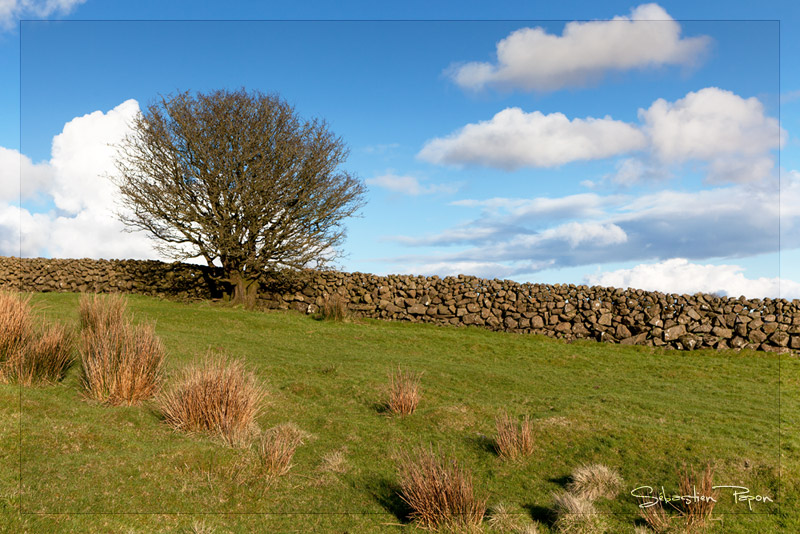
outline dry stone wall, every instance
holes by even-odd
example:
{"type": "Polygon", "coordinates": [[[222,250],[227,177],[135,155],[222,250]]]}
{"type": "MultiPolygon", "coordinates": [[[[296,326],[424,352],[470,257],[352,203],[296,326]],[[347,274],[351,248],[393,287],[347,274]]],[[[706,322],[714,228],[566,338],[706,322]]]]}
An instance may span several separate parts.
{"type": "MultiPolygon", "coordinates": [[[[341,299],[354,314],[364,317],[455,325],[473,325],[496,330],[541,334],[564,339],[588,338],[602,341],[690,350],[701,348],[744,348],[773,351],[800,350],[800,300],[728,298],[704,294],[681,295],[639,290],[577,285],[521,284],[506,280],[487,280],[469,276],[437,277],[393,275],[387,276],[329,271],[306,271],[297,276],[270,280],[259,295],[260,303],[267,308],[294,309],[313,314],[330,299],[341,299]]],[[[124,292],[192,299],[219,298],[223,293],[213,279],[215,269],[189,264],[126,260],[25,259],[0,257],[0,287],[29,291],[124,292]]]]}

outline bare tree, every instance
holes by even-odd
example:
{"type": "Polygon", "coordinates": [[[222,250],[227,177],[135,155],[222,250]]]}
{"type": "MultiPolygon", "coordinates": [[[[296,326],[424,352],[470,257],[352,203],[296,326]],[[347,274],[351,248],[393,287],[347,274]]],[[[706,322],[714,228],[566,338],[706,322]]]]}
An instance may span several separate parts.
{"type": "Polygon", "coordinates": [[[252,302],[265,275],[270,269],[320,267],[341,255],[338,248],[345,234],[341,221],[363,207],[365,187],[357,177],[338,168],[349,155],[345,143],[329,130],[325,120],[302,120],[291,106],[278,96],[240,90],[234,91],[221,90],[193,95],[186,92],[159,98],[135,118],[132,131],[118,147],[117,173],[113,178],[122,195],[120,218],[129,228],[147,231],[161,253],[176,259],[204,258],[209,265],[219,259],[234,302],[252,302]]]}

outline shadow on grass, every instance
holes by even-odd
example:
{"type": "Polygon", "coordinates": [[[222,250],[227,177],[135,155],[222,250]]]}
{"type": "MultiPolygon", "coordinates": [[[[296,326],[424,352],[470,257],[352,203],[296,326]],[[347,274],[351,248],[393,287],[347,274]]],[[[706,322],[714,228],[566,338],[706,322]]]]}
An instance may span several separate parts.
{"type": "Polygon", "coordinates": [[[386,415],[392,415],[392,413],[387,402],[375,402],[370,405],[372,410],[373,410],[379,414],[386,415]]]}
{"type": "Polygon", "coordinates": [[[570,475],[564,475],[559,477],[552,477],[547,480],[550,482],[556,484],[562,487],[562,488],[566,488],[567,484],[572,480],[570,475]]]}
{"type": "Polygon", "coordinates": [[[400,497],[400,486],[393,481],[385,477],[374,477],[363,480],[361,485],[374,500],[388,512],[395,516],[402,523],[409,523],[412,510],[400,497]]]}
{"type": "Polygon", "coordinates": [[[497,449],[496,444],[494,439],[482,434],[474,434],[465,437],[464,440],[470,447],[482,452],[490,454],[495,456],[499,456],[497,449]]]}
{"type": "Polygon", "coordinates": [[[547,526],[552,529],[556,520],[556,516],[552,509],[534,504],[523,504],[521,507],[527,511],[532,519],[547,526]]]}

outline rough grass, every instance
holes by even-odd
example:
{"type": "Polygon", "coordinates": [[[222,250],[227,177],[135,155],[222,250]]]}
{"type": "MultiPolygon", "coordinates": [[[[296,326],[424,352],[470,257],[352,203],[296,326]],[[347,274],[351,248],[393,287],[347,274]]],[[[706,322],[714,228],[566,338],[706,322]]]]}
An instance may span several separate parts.
{"type": "Polygon", "coordinates": [[[684,464],[679,472],[679,489],[680,495],[699,495],[700,499],[681,503],[681,511],[687,531],[692,532],[705,530],[708,526],[714,508],[719,498],[719,491],[713,489],[714,470],[711,464],[707,464],[703,470],[698,472],[691,469],[684,464]],[[711,497],[709,500],[701,497],[711,497]]]}
{"type": "Polygon", "coordinates": [[[101,331],[112,330],[129,321],[126,298],[120,294],[117,293],[113,294],[82,294],[79,303],[79,323],[81,330],[101,331]]]}
{"type": "Polygon", "coordinates": [[[497,453],[501,458],[513,460],[532,454],[533,450],[532,422],[527,415],[519,423],[506,412],[503,412],[495,418],[495,425],[497,433],[495,440],[495,448],[497,453]]]}
{"type": "Polygon", "coordinates": [[[292,468],[292,459],[298,446],[302,445],[304,433],[292,424],[282,424],[267,430],[262,433],[257,446],[257,453],[260,465],[269,478],[285,475],[292,468]]]}
{"type": "Polygon", "coordinates": [[[63,324],[57,323],[40,327],[16,362],[9,362],[9,376],[21,385],[30,386],[36,384],[47,384],[61,381],[74,361],[75,337],[74,332],[63,324]]]}
{"type": "Polygon", "coordinates": [[[400,415],[411,415],[415,410],[420,400],[420,382],[422,373],[401,369],[400,368],[389,374],[389,387],[387,407],[390,412],[400,415]]]}
{"type": "MultiPolygon", "coordinates": [[[[398,497],[395,453],[425,442],[443,446],[471,475],[481,494],[541,522],[540,533],[553,533],[551,492],[563,489],[576,465],[599,462],[618,468],[626,483],[616,499],[595,502],[611,533],[633,532],[639,504],[629,491],[645,484],[676,494],[680,462],[700,466],[714,459],[714,483],[741,485],[785,503],[779,513],[777,504],[753,503],[753,512],[724,490],[712,516],[713,533],[800,532],[800,518],[792,504],[800,499],[800,360],[791,356],[757,352],[673,351],[579,341],[569,344],[546,338],[460,328],[366,320],[356,323],[321,321],[293,312],[256,313],[211,303],[179,303],[135,295],[127,296],[128,309],[139,319],[153,323],[168,352],[164,375],[175,378],[211,347],[242,361],[271,392],[255,422],[264,430],[290,420],[316,437],[297,448],[289,475],[275,478],[266,490],[254,451],[228,447],[220,440],[172,430],[149,405],[111,407],[80,400],[80,366],[73,366],[59,385],[31,388],[0,384],[0,508],[4,531],[37,533],[150,532],[186,533],[197,520],[214,532],[423,532],[408,520],[408,506],[398,497]],[[377,412],[376,403],[387,384],[386,370],[398,365],[424,373],[422,402],[412,417],[386,417],[377,412]],[[492,446],[496,415],[505,409],[519,417],[531,416],[536,452],[521,462],[500,462],[492,446]],[[325,454],[346,448],[347,472],[334,475],[319,470],[325,454]]],[[[78,323],[79,294],[35,294],[31,301],[34,321],[42,316],[69,325],[78,323]]]]}
{"type": "Polygon", "coordinates": [[[167,391],[157,400],[165,422],[176,430],[188,432],[206,432],[220,436],[231,445],[242,445],[247,442],[254,429],[255,418],[259,414],[265,392],[252,373],[247,371],[241,361],[209,353],[200,364],[191,365],[184,370],[171,389],[167,391]]]}
{"type": "Polygon", "coordinates": [[[432,448],[420,448],[411,453],[402,453],[398,465],[398,476],[401,498],[411,509],[410,518],[415,521],[423,528],[434,529],[445,528],[452,529],[461,527],[469,529],[480,525],[486,510],[486,500],[475,496],[472,475],[453,458],[434,452],[432,448]]]}
{"type": "Polygon", "coordinates": [[[579,498],[594,501],[599,498],[612,499],[617,496],[622,486],[622,479],[616,471],[602,464],[589,464],[587,465],[581,465],[572,472],[571,479],[567,486],[568,491],[579,498]]]}
{"type": "Polygon", "coordinates": [[[99,323],[93,328],[85,329],[82,334],[80,353],[81,352],[82,382],[87,398],[112,405],[134,405],[152,397],[158,392],[162,378],[162,366],[165,356],[165,350],[152,324],[133,325],[127,322],[116,322],[107,324],[99,323]]]}
{"type": "Polygon", "coordinates": [[[340,322],[348,321],[351,317],[348,305],[349,303],[346,297],[336,294],[326,296],[318,312],[320,319],[340,322]]]}
{"type": "Polygon", "coordinates": [[[598,512],[592,502],[587,499],[581,498],[568,492],[561,492],[553,495],[553,508],[556,518],[554,526],[558,532],[566,534],[601,534],[605,529],[604,519],[598,512]]]}
{"type": "Polygon", "coordinates": [[[62,380],[74,360],[74,335],[72,330],[60,323],[37,322],[33,320],[29,303],[31,296],[25,297],[10,293],[0,293],[0,381],[17,383],[25,386],[52,383],[62,380]]]}

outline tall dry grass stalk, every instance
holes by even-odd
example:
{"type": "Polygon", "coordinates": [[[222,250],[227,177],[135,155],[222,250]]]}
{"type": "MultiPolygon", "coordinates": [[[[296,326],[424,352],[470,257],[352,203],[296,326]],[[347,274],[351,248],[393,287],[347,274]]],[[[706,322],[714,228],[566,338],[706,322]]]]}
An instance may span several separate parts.
{"type": "Polygon", "coordinates": [[[333,294],[326,297],[320,307],[319,312],[322,319],[343,322],[350,318],[350,313],[346,297],[337,294],[333,294]]]}
{"type": "Polygon", "coordinates": [[[39,329],[15,362],[10,362],[9,373],[17,383],[28,386],[41,383],[54,383],[63,379],[67,371],[74,361],[75,334],[62,324],[57,323],[45,326],[39,329]]]}
{"type": "Polygon", "coordinates": [[[437,454],[431,449],[421,448],[410,454],[406,453],[401,456],[398,465],[398,474],[400,490],[400,498],[411,508],[410,518],[418,522],[422,528],[454,528],[471,529],[480,525],[486,510],[486,499],[480,499],[475,496],[471,474],[458,464],[456,460],[437,454]]]}
{"type": "Polygon", "coordinates": [[[496,451],[501,458],[510,459],[516,459],[521,457],[530,455],[533,451],[532,423],[529,417],[525,416],[519,424],[510,416],[504,412],[495,418],[497,436],[495,439],[495,447],[496,451]]]}
{"type": "Polygon", "coordinates": [[[18,363],[23,357],[30,342],[33,325],[29,304],[30,296],[24,298],[17,294],[2,292],[0,296],[0,378],[4,382],[13,381],[15,376],[18,363]]]}
{"type": "Polygon", "coordinates": [[[395,372],[389,374],[389,395],[387,406],[388,410],[396,414],[403,415],[413,414],[420,400],[420,382],[422,374],[398,368],[395,372]]]}
{"type": "Polygon", "coordinates": [[[672,519],[673,517],[665,511],[661,502],[660,501],[654,505],[639,509],[639,515],[646,523],[651,530],[658,534],[665,534],[671,531],[674,525],[672,519]]]}
{"type": "Polygon", "coordinates": [[[245,443],[252,432],[256,417],[260,411],[264,393],[255,376],[246,370],[241,362],[223,357],[215,357],[210,354],[203,361],[186,369],[172,388],[160,397],[159,404],[165,421],[175,429],[190,432],[205,432],[219,435],[231,445],[241,445],[245,443]]]}
{"type": "Polygon", "coordinates": [[[133,405],[156,394],[159,388],[162,376],[162,366],[165,355],[164,347],[155,333],[152,324],[142,324],[135,326],[125,321],[116,323],[98,323],[93,327],[83,331],[81,347],[82,381],[87,397],[95,400],[113,405],[133,405]]]}
{"type": "Polygon", "coordinates": [[[604,519],[597,511],[591,501],[576,496],[568,492],[562,492],[553,495],[556,518],[554,526],[558,532],[566,534],[598,534],[604,532],[604,519]]]}
{"type": "Polygon", "coordinates": [[[292,460],[298,446],[302,445],[304,433],[292,424],[282,424],[263,432],[257,446],[258,459],[268,478],[285,475],[292,467],[292,460]]]}
{"type": "Polygon", "coordinates": [[[29,303],[30,296],[24,297],[10,293],[0,293],[0,381],[17,383],[28,386],[41,383],[51,383],[61,380],[74,360],[73,350],[74,346],[74,337],[71,331],[61,324],[34,324],[29,303]]]}
{"type": "Polygon", "coordinates": [[[613,499],[618,493],[622,486],[622,480],[619,474],[615,471],[602,464],[590,464],[588,465],[581,465],[572,472],[570,481],[567,485],[567,490],[571,493],[578,497],[592,501],[600,498],[613,499]]]}
{"type": "Polygon", "coordinates": [[[82,330],[106,330],[111,329],[116,326],[128,322],[127,313],[127,304],[124,296],[120,294],[110,294],[106,295],[92,294],[94,295],[83,294],[80,299],[79,304],[79,310],[80,326],[82,330]]]}
{"type": "Polygon", "coordinates": [[[650,529],[657,533],[666,533],[679,532],[683,534],[687,534],[706,531],[710,526],[711,516],[716,503],[719,499],[719,492],[713,489],[713,467],[708,463],[701,473],[693,471],[684,464],[678,473],[679,485],[678,493],[683,496],[693,496],[688,501],[684,500],[676,504],[670,503],[672,514],[666,511],[661,501],[651,506],[640,509],[640,515],[645,521],[650,529]]]}
{"type": "Polygon", "coordinates": [[[701,473],[693,471],[684,464],[679,473],[679,489],[680,495],[697,495],[699,499],[693,499],[689,502],[683,501],[681,505],[681,510],[687,531],[702,531],[707,527],[715,505],[719,498],[719,492],[713,489],[713,467],[708,463],[701,473]]]}

